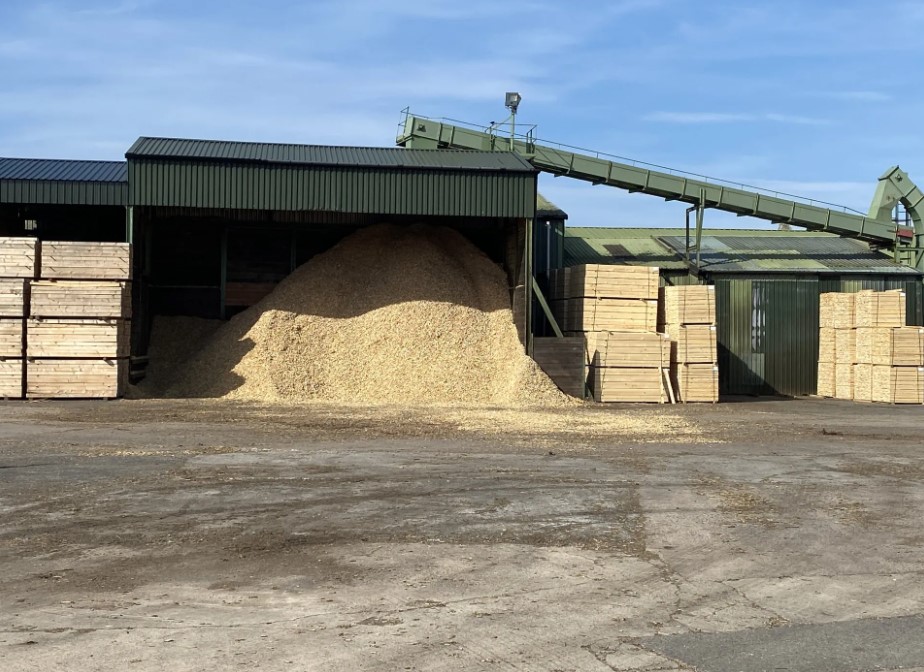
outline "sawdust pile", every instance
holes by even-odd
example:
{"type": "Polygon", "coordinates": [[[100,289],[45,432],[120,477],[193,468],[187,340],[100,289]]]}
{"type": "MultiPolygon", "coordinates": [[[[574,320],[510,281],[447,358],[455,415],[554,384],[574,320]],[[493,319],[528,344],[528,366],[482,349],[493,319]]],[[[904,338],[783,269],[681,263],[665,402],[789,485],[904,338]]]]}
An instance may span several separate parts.
{"type": "Polygon", "coordinates": [[[149,361],[144,378],[140,385],[131,387],[127,396],[135,398],[162,396],[175,382],[177,369],[185,364],[224,323],[220,320],[181,316],[158,316],[153,320],[148,351],[149,361]]]}
{"type": "Polygon", "coordinates": [[[570,402],[524,353],[513,322],[505,273],[458,232],[445,228],[380,225],[361,230],[296,270],[267,297],[220,328],[200,351],[179,368],[182,378],[166,390],[171,397],[217,397],[261,401],[321,400],[339,402],[399,403],[562,404],[570,402]]]}

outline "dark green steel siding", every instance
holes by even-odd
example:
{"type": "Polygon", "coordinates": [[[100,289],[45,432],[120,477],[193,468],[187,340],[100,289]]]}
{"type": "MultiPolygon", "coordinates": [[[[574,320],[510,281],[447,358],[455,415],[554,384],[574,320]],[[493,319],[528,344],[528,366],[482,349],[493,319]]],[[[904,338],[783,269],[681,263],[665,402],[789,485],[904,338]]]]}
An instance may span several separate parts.
{"type": "Polygon", "coordinates": [[[534,267],[537,275],[544,273],[551,269],[562,268],[563,260],[564,221],[542,219],[537,216],[533,229],[533,245],[534,267]]]}
{"type": "Polygon", "coordinates": [[[0,180],[0,203],[42,204],[49,205],[100,205],[125,206],[127,199],[128,185],[124,183],[23,180],[0,180]]]}
{"type": "Polygon", "coordinates": [[[139,206],[161,206],[289,211],[313,211],[448,216],[531,218],[535,213],[536,177],[533,173],[493,171],[440,171],[315,167],[250,164],[211,164],[138,160],[129,160],[129,204],[139,206]]]}
{"type": "Polygon", "coordinates": [[[805,276],[788,278],[717,278],[715,284],[720,376],[720,389],[723,394],[776,394],[797,396],[815,393],[817,380],[819,283],[817,277],[805,276]]]}

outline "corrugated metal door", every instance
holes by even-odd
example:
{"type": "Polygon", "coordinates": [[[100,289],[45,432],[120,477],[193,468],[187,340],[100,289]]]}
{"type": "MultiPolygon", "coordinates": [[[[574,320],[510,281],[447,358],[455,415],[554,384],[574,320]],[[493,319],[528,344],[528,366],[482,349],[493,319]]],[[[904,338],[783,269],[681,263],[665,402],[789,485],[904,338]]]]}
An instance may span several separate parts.
{"type": "Polygon", "coordinates": [[[716,288],[720,373],[720,389],[723,394],[768,394],[797,395],[814,394],[816,387],[818,344],[818,304],[819,286],[816,277],[758,278],[717,278],[716,288]]]}

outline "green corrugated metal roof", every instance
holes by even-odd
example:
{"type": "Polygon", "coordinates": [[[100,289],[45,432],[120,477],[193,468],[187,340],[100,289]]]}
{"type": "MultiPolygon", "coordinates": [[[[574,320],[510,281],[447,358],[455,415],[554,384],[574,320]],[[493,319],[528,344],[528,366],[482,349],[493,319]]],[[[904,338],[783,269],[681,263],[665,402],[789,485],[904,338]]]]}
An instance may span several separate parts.
{"type": "MultiPolygon", "coordinates": [[[[916,274],[914,270],[895,263],[885,255],[871,250],[867,244],[857,240],[832,236],[827,237],[767,236],[755,231],[752,236],[703,236],[701,248],[701,265],[704,270],[714,273],[765,273],[769,272],[824,273],[916,274]]],[[[680,255],[685,248],[685,237],[660,237],[663,243],[680,255]]]]}
{"type": "Polygon", "coordinates": [[[183,160],[234,163],[259,163],[285,165],[387,168],[408,168],[428,170],[503,171],[537,173],[536,169],[520,155],[512,152],[501,152],[457,150],[418,150],[395,147],[353,147],[222,141],[165,138],[140,137],[125,154],[130,159],[183,160]]]}
{"type": "Polygon", "coordinates": [[[568,215],[563,210],[539,193],[537,195],[536,214],[537,218],[561,219],[564,220],[568,219],[568,215]]]}
{"type": "MultiPolygon", "coordinates": [[[[803,273],[917,274],[913,269],[893,263],[885,254],[873,251],[863,242],[820,232],[746,230],[713,230],[703,236],[701,258],[703,270],[713,273],[803,273]]],[[[683,259],[686,232],[682,229],[633,229],[584,227],[565,229],[565,266],[586,263],[608,263],[658,266],[666,270],[684,271],[687,267],[683,259]]]]}
{"type": "Polygon", "coordinates": [[[0,180],[28,180],[90,182],[127,182],[127,163],[123,161],[98,161],[10,158],[0,158],[0,180]]]}
{"type": "Polygon", "coordinates": [[[126,204],[128,187],[127,180],[127,166],[126,162],[4,158],[0,158],[0,203],[21,204],[122,206],[126,204]]]}

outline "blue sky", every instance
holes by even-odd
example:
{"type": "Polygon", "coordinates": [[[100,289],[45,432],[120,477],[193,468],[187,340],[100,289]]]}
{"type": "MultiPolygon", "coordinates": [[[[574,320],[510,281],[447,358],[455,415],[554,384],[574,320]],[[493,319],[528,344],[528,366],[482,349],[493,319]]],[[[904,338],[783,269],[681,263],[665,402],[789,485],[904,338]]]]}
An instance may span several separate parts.
{"type": "MultiPolygon", "coordinates": [[[[402,108],[484,124],[504,117],[503,92],[517,89],[524,97],[519,121],[537,124],[540,137],[686,170],[866,209],[880,173],[897,163],[924,185],[924,98],[915,81],[924,66],[924,2],[903,1],[589,0],[402,0],[223,1],[131,0],[3,0],[0,4],[0,156],[118,159],[138,135],[364,145],[392,145],[402,108]]],[[[668,226],[682,224],[683,205],[544,175],[539,188],[571,215],[571,225],[668,226]]],[[[709,213],[707,226],[760,226],[759,222],[709,213]]]]}

